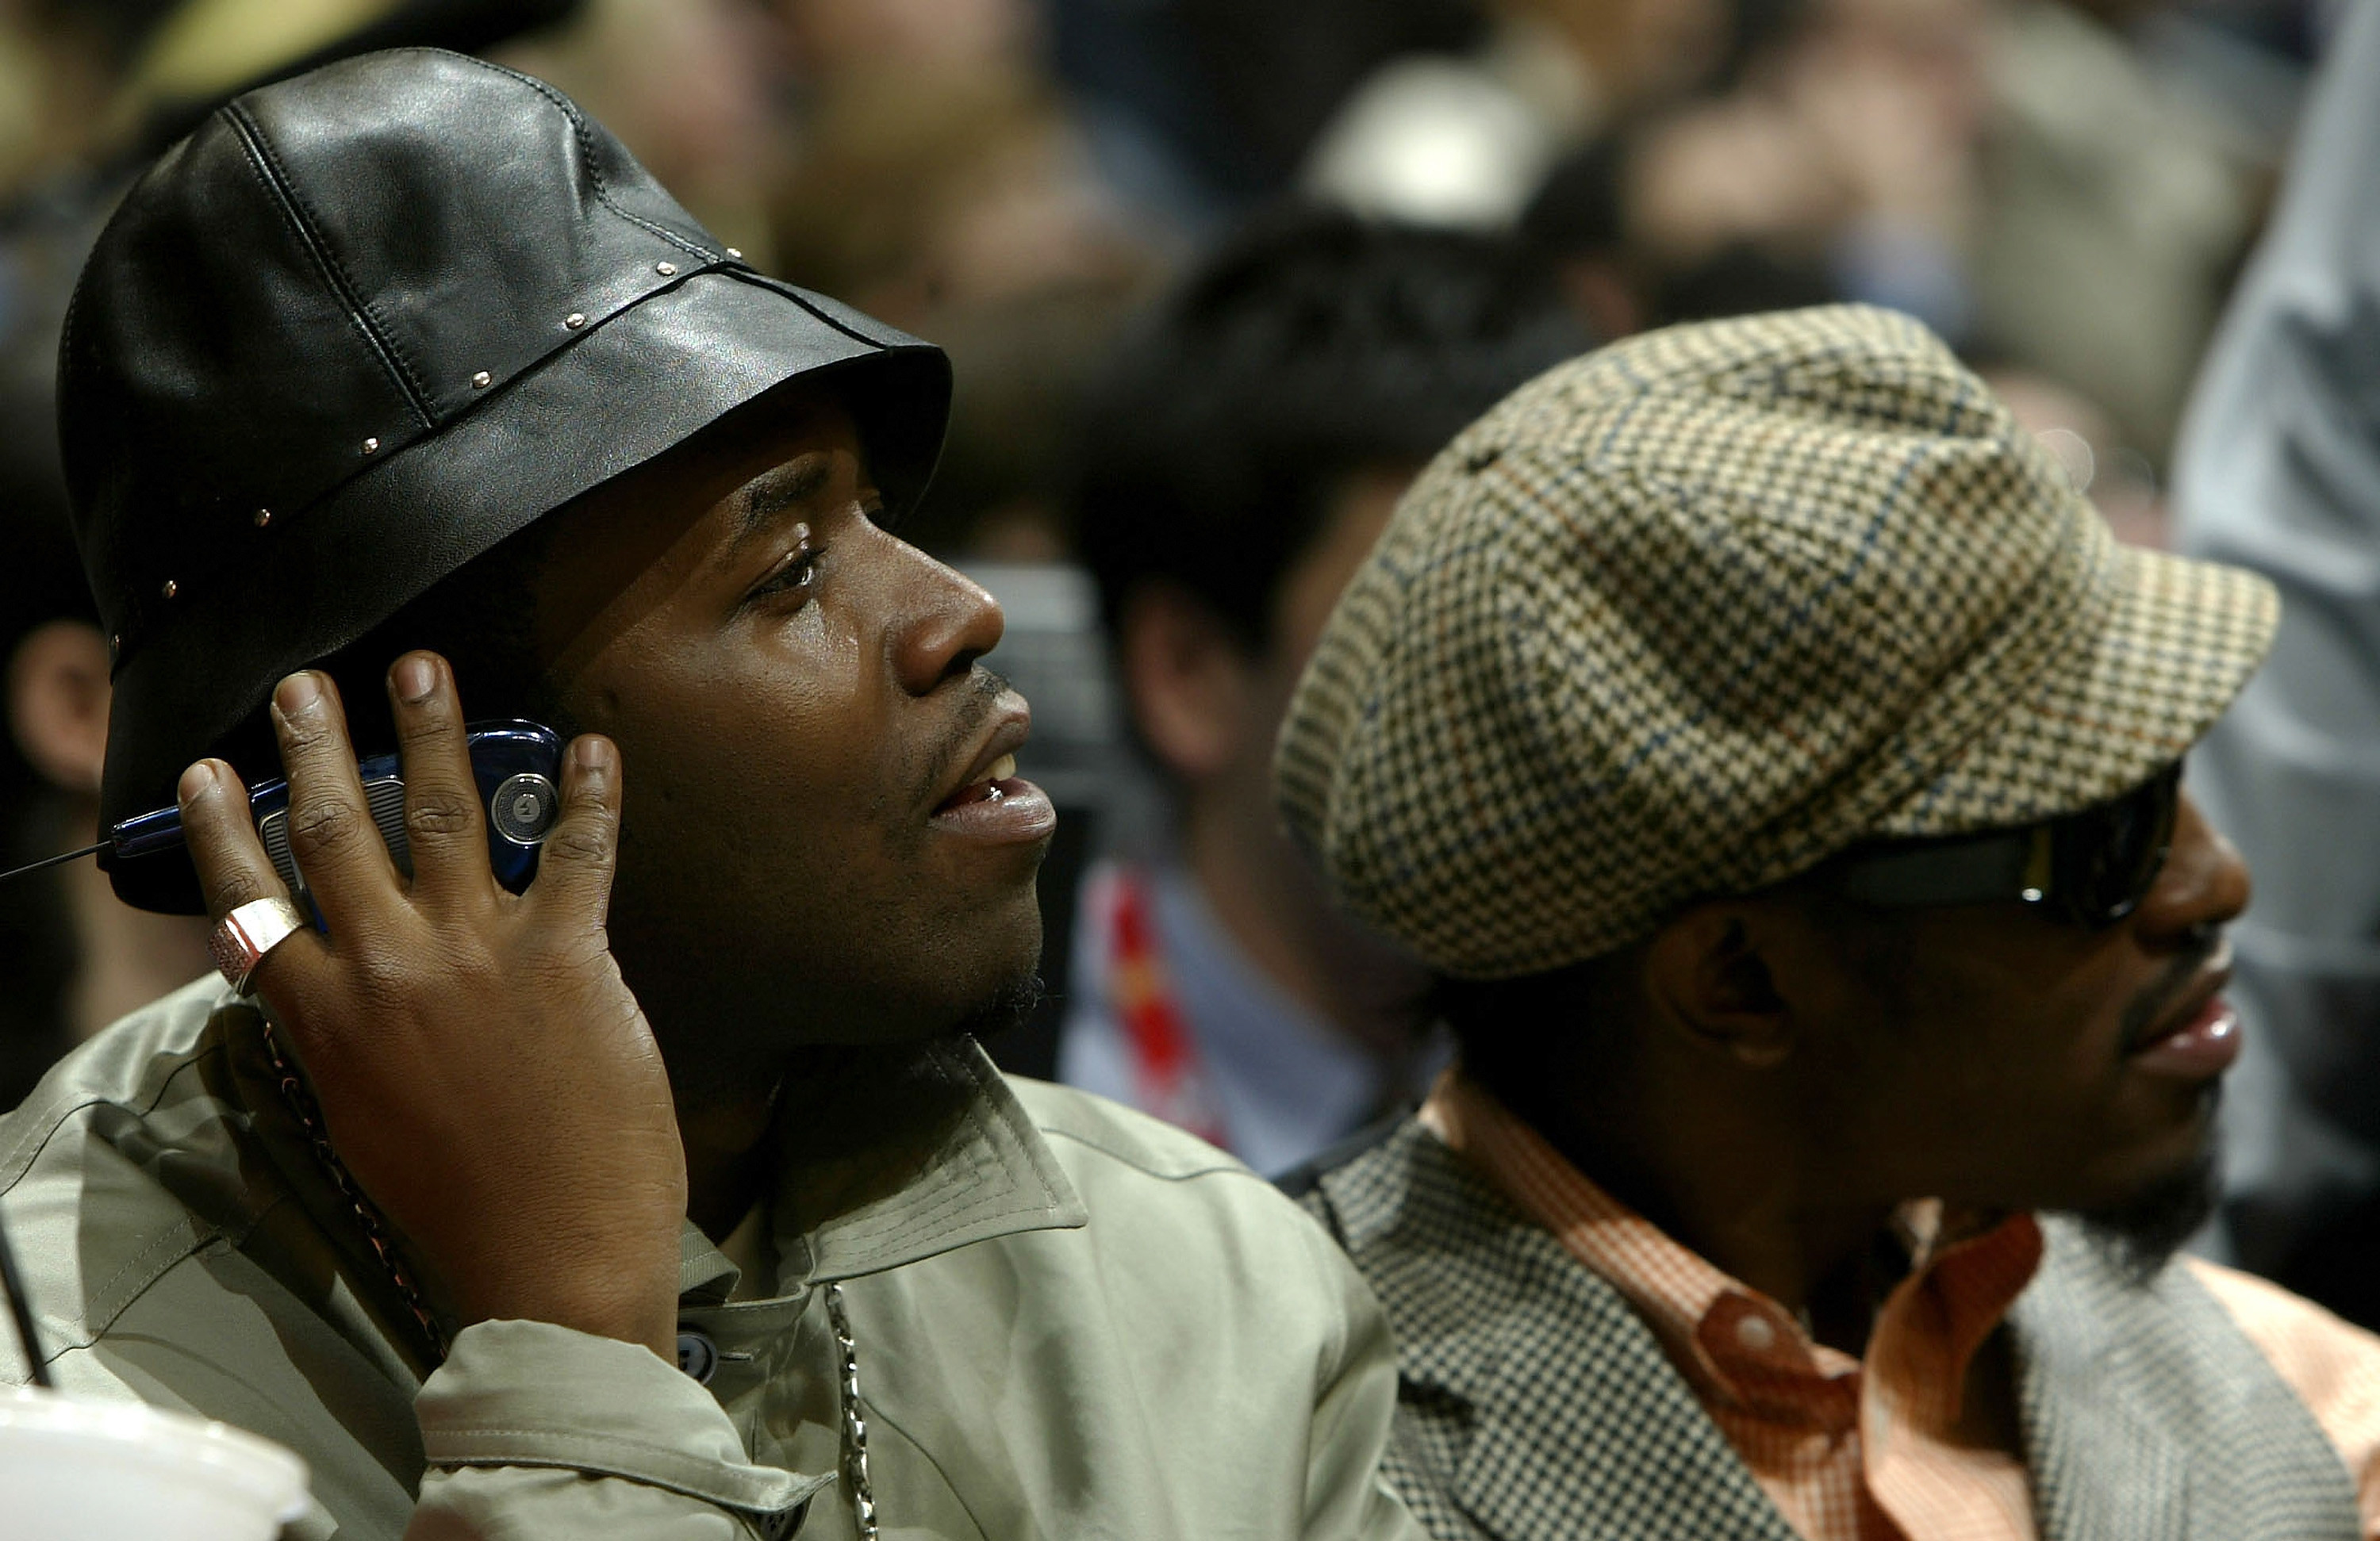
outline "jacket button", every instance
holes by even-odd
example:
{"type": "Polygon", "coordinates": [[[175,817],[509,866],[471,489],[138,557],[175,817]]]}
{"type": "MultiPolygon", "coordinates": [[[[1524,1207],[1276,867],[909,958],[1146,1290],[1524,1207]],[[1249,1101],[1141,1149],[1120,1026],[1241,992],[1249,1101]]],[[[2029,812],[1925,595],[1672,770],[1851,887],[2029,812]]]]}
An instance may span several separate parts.
{"type": "Polygon", "coordinates": [[[697,1329],[682,1327],[677,1337],[677,1356],[680,1369],[699,1384],[707,1386],[714,1376],[720,1358],[713,1339],[697,1329]]]}

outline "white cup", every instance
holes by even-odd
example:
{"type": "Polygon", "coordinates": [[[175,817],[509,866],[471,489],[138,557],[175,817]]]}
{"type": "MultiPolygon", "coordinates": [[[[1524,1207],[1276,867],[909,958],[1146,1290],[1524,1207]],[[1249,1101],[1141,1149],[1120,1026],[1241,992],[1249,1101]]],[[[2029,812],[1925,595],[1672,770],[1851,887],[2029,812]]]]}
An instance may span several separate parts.
{"type": "Polygon", "coordinates": [[[306,1512],[307,1469],[300,1458],[280,1445],[225,1425],[137,1403],[76,1400],[32,1388],[0,1388],[0,1530],[9,1541],[92,1541],[118,1537],[155,1538],[159,1541],[273,1541],[284,1523],[306,1512]]]}

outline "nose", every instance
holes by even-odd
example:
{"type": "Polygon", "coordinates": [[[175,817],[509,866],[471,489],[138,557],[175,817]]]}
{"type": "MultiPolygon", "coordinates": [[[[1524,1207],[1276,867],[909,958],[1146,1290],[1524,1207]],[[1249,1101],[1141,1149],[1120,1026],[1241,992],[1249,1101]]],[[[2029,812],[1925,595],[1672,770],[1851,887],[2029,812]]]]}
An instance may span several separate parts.
{"type": "Polygon", "coordinates": [[[2250,870],[2238,851],[2206,819],[2185,792],[2180,796],[2171,846],[2166,864],[2135,914],[2143,940],[2156,942],[2177,941],[2235,919],[2245,908],[2251,894],[2250,870]]]}
{"type": "Polygon", "coordinates": [[[1004,617],[1000,604],[982,586],[904,542],[902,549],[911,564],[909,583],[913,596],[906,623],[892,637],[892,665],[901,686],[913,695],[926,696],[947,680],[969,674],[977,660],[997,646],[1004,631],[1004,617]]]}

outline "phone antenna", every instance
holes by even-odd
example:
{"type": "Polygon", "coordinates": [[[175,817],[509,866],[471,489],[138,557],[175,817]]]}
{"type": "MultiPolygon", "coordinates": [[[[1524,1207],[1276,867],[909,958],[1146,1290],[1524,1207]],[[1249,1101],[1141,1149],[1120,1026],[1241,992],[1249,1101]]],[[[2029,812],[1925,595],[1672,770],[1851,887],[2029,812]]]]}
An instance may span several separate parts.
{"type": "Polygon", "coordinates": [[[93,844],[49,857],[4,872],[0,872],[0,883],[31,872],[60,865],[106,850],[110,843],[105,840],[93,844]]]}

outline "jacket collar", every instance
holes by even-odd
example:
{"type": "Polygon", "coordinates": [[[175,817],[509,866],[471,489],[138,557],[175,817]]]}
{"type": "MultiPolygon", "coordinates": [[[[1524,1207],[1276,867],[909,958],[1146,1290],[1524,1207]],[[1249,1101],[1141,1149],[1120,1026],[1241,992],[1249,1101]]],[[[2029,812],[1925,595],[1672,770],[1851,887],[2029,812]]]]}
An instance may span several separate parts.
{"type": "Polygon", "coordinates": [[[1701,1407],[1650,1331],[1616,1291],[1577,1262],[1415,1121],[1410,1120],[1368,1155],[1322,1175],[1318,1185],[1339,1219],[1346,1249],[1380,1296],[1400,1345],[1405,1401],[1449,1410],[1448,1426],[1467,1430],[1450,1470],[1421,1474],[1498,1541],[1617,1540],[1673,1530],[1681,1500],[1695,1512],[1703,1532],[1767,1541],[1793,1541],[1794,1535],[1701,1407]]]}
{"type": "MultiPolygon", "coordinates": [[[[971,1037],[930,1049],[898,1086],[883,1088],[884,1118],[901,1127],[862,1155],[829,1162],[781,1159],[775,1177],[771,1228],[779,1271],[771,1295],[791,1295],[831,1281],[884,1271],[988,1239],[1034,1231],[1081,1227],[1088,1219],[1087,1207],[1000,1071],[971,1037]],[[824,1214],[805,1208],[803,1199],[828,1193],[838,1195],[824,1214]]],[[[738,1280],[737,1268],[688,1220],[681,1235],[681,1288],[689,1304],[723,1303],[738,1280]]]]}
{"type": "MultiPolygon", "coordinates": [[[[865,1155],[832,1163],[781,1161],[776,1175],[771,1228],[779,1269],[774,1293],[793,1294],[829,1281],[890,1269],[990,1237],[1087,1224],[1087,1209],[1000,1071],[971,1037],[928,1050],[898,1084],[882,1089],[884,1121],[900,1126],[865,1155]],[[840,1195],[828,1214],[803,1215],[796,1198],[829,1191],[840,1195]]],[[[313,1155],[310,1140],[281,1093],[264,1045],[261,1020],[252,1004],[218,991],[209,1030],[224,1034],[249,1136],[263,1141],[279,1172],[319,1226],[336,1239],[360,1278],[380,1281],[387,1276],[357,1227],[351,1204],[335,1191],[313,1155]]],[[[690,1220],[681,1230],[681,1292],[689,1304],[725,1302],[739,1271],[690,1220]]],[[[395,1338],[410,1345],[413,1336],[396,1309],[382,1309],[395,1338]]],[[[424,1280],[439,1311],[435,1285],[424,1280]]]]}
{"type": "Polygon", "coordinates": [[[2106,1285],[2104,1266],[2094,1264],[2089,1243],[2071,1221],[2044,1223],[2045,1256],[2040,1276],[2010,1312],[2017,1353],[2019,1412],[2034,1489],[2042,1497],[2046,1535],[2119,1534],[2143,1541],[2175,1541],[2191,1535],[2189,1454],[2168,1424],[2177,1409],[2159,1406],[2145,1394],[2138,1366],[2124,1363],[2128,1333],[2150,1295],[2144,1287],[2131,1300],[2106,1285]],[[2101,1472],[2126,1473],[2120,1495],[2111,1495],[2101,1472]]]}

